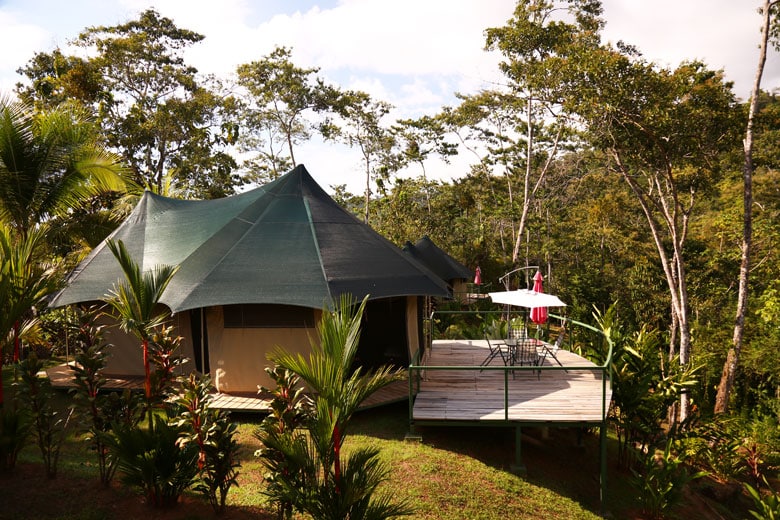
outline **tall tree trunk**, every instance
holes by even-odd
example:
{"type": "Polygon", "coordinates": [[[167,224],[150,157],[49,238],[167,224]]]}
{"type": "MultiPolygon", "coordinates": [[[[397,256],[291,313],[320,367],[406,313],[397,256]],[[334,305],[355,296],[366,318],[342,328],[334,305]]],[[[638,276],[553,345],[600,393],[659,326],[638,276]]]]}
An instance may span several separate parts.
{"type": "Polygon", "coordinates": [[[532,99],[529,92],[528,107],[528,122],[527,163],[525,172],[522,209],[521,218],[517,232],[512,255],[512,260],[514,264],[518,263],[520,247],[522,242],[523,234],[525,230],[530,206],[548,171],[556,155],[559,144],[562,134],[563,127],[559,126],[553,145],[544,165],[541,170],[531,189],[532,160],[534,141],[533,124],[532,99]]]}
{"type": "Polygon", "coordinates": [[[752,90],[744,141],[743,188],[743,231],[737,307],[732,343],[728,351],[716,397],[714,410],[716,414],[728,412],[729,400],[737,369],[743,341],[745,318],[747,311],[748,289],[752,240],[752,185],[753,163],[752,159],[754,119],[757,113],[761,81],[766,60],[770,29],[772,9],[779,2],[765,0],[762,9],[763,17],[759,60],[752,90]]]}
{"type": "MultiPolygon", "coordinates": [[[[619,153],[612,152],[621,175],[635,195],[644,213],[663,268],[671,300],[672,326],[673,332],[670,337],[674,340],[674,332],[678,334],[678,352],[680,365],[687,365],[690,357],[690,327],[688,317],[688,301],[686,275],[684,260],[682,253],[687,234],[687,214],[682,209],[675,194],[671,205],[663,199],[661,187],[664,183],[659,178],[651,179],[647,194],[642,188],[623,163],[619,153]],[[671,242],[673,249],[671,257],[667,251],[661,224],[658,220],[659,213],[667,234],[666,238],[671,242]],[[649,192],[656,192],[659,200],[652,199],[649,192]],[[680,214],[682,219],[680,224],[680,214]]],[[[684,391],[680,399],[679,416],[680,421],[687,419],[689,408],[688,393],[684,391]]],[[[674,341],[670,346],[670,356],[674,356],[674,341]]],[[[689,208],[693,206],[692,199],[689,208]]]]}
{"type": "Polygon", "coordinates": [[[371,192],[370,185],[370,165],[369,160],[366,156],[365,161],[366,177],[366,181],[364,197],[364,223],[367,224],[369,223],[369,216],[370,196],[371,192]]]}
{"type": "Polygon", "coordinates": [[[523,196],[521,217],[513,250],[512,259],[513,263],[516,264],[519,256],[519,251],[521,242],[530,204],[529,191],[530,178],[532,169],[533,139],[532,98],[529,92],[527,107],[527,125],[528,129],[527,142],[526,167],[523,188],[523,196]]]}

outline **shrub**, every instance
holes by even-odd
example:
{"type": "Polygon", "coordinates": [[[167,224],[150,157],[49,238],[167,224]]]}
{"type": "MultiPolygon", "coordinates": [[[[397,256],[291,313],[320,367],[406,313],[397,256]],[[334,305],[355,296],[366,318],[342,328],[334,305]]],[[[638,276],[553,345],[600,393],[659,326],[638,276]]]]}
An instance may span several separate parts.
{"type": "Polygon", "coordinates": [[[17,402],[7,403],[2,407],[0,407],[0,471],[4,472],[10,472],[14,470],[19,452],[25,446],[28,441],[31,425],[28,413],[20,409],[17,402]]]}
{"type": "MultiPolygon", "coordinates": [[[[748,511],[756,520],[775,520],[780,519],[780,497],[775,491],[771,491],[764,495],[761,494],[759,490],[754,488],[748,484],[744,484],[746,490],[750,496],[756,509],[748,511]]],[[[769,487],[768,483],[764,480],[765,486],[769,487]]]]}
{"type": "Polygon", "coordinates": [[[69,408],[65,414],[60,413],[53,405],[54,391],[49,379],[38,375],[44,366],[34,353],[30,353],[27,359],[19,363],[21,377],[18,383],[20,389],[18,397],[28,406],[32,417],[31,421],[44,464],[47,478],[56,478],[60,451],[73,410],[69,408]]]}
{"type": "Polygon", "coordinates": [[[109,446],[111,442],[111,423],[119,420],[115,407],[111,405],[112,398],[101,392],[106,382],[103,372],[108,356],[103,338],[104,326],[96,325],[95,320],[98,311],[94,308],[87,311],[76,311],[79,324],[75,329],[73,336],[75,351],[74,380],[76,387],[71,391],[82,418],[82,431],[86,434],[86,438],[98,459],[99,477],[102,484],[107,486],[112,480],[116,466],[115,461],[110,455],[109,446]]]}
{"type": "Polygon", "coordinates": [[[198,450],[192,444],[180,444],[179,439],[187,433],[182,428],[169,424],[167,419],[154,415],[147,429],[115,425],[115,439],[112,450],[124,483],[131,486],[140,488],[148,503],[154,507],[163,508],[174,506],[183,492],[193,483],[198,471],[198,450]]]}
{"type": "Polygon", "coordinates": [[[264,370],[277,383],[273,389],[262,387],[259,391],[273,395],[270,406],[271,412],[265,417],[254,436],[265,446],[255,453],[263,462],[268,471],[265,477],[266,483],[266,494],[272,502],[277,504],[277,515],[280,520],[292,518],[293,501],[288,494],[293,493],[303,484],[303,465],[284,456],[294,449],[294,443],[298,442],[294,432],[306,423],[311,414],[311,401],[303,392],[299,377],[292,372],[278,367],[268,367],[264,370]]]}
{"type": "Polygon", "coordinates": [[[685,487],[693,480],[705,476],[706,472],[689,473],[683,459],[672,453],[672,441],[668,441],[663,453],[648,453],[643,457],[644,463],[641,471],[633,470],[634,478],[632,482],[639,493],[639,500],[645,512],[652,518],[666,518],[671,510],[681,501],[685,487]]]}
{"type": "Polygon", "coordinates": [[[199,479],[194,488],[205,495],[217,515],[224,512],[228,492],[233,485],[237,485],[238,469],[241,465],[237,459],[238,444],[235,439],[236,425],[231,423],[227,412],[210,408],[213,387],[209,377],[198,378],[194,373],[187,377],[179,378],[180,387],[176,402],[180,409],[180,414],[174,419],[174,424],[185,429],[184,435],[180,439],[180,447],[189,444],[196,446],[198,450],[198,474],[199,479]]]}
{"type": "Polygon", "coordinates": [[[410,508],[404,503],[395,503],[390,495],[377,493],[378,486],[387,479],[387,470],[379,460],[377,450],[356,450],[344,459],[341,450],[347,431],[347,425],[353,414],[366,397],[400,377],[401,373],[386,367],[364,374],[361,368],[351,370],[359,340],[360,322],[367,298],[356,308],[348,297],[343,296],[337,309],[324,311],[317,328],[320,341],[312,340],[308,358],[278,348],[268,357],[280,367],[296,374],[313,393],[313,413],[306,420],[307,433],[296,431],[278,434],[272,430],[264,441],[269,449],[278,451],[281,457],[264,459],[268,468],[274,472],[281,499],[290,503],[292,507],[319,520],[364,519],[379,519],[410,514],[410,508]]]}
{"type": "Polygon", "coordinates": [[[766,469],[776,467],[778,460],[778,431],[776,418],[765,415],[751,418],[715,416],[692,431],[687,443],[690,451],[698,464],[706,467],[722,479],[749,479],[753,486],[760,487],[766,469]]]}

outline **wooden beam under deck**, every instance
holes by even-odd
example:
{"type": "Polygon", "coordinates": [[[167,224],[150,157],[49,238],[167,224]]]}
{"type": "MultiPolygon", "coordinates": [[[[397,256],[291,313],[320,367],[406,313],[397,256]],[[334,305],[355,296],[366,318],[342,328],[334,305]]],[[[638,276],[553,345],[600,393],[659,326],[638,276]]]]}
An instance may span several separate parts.
{"type": "MultiPolygon", "coordinates": [[[[565,370],[558,368],[537,370],[527,367],[505,373],[501,359],[497,356],[489,366],[501,368],[488,370],[470,369],[422,369],[419,391],[416,396],[412,412],[413,421],[440,421],[461,422],[498,421],[522,423],[600,423],[611,399],[611,390],[608,381],[605,394],[600,370],[591,362],[571,352],[559,349],[557,356],[563,367],[585,367],[565,370]],[[505,391],[505,380],[508,387],[505,391]]],[[[423,363],[427,367],[478,367],[489,353],[485,340],[436,340],[423,363]]],[[[544,367],[558,367],[553,359],[545,359],[544,367]]]]}

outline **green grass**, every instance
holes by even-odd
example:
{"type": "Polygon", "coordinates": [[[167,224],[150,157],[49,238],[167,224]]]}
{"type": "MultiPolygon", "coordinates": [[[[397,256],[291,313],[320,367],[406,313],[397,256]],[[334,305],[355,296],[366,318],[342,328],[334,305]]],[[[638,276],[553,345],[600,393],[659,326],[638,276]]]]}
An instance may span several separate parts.
{"type": "MultiPolygon", "coordinates": [[[[541,429],[524,429],[522,452],[528,474],[519,476],[510,472],[515,456],[514,429],[495,427],[418,427],[416,432],[422,436],[421,443],[403,439],[408,431],[408,407],[403,404],[382,407],[358,413],[349,425],[345,450],[366,446],[379,447],[382,459],[391,467],[390,480],[383,486],[395,499],[407,501],[415,510],[415,519],[576,519],[599,518],[599,452],[597,434],[586,435],[582,443],[578,442],[575,430],[550,430],[548,438],[541,429]]],[[[266,513],[270,519],[274,510],[263,494],[263,468],[253,454],[261,446],[253,436],[261,418],[256,415],[233,415],[239,425],[238,434],[242,466],[239,487],[231,489],[229,504],[234,515],[266,513]]],[[[82,491],[87,486],[99,487],[94,457],[81,437],[73,430],[62,449],[58,480],[71,481],[82,491]]],[[[634,494],[625,475],[617,475],[611,463],[606,510],[616,518],[628,518],[628,512],[635,509],[634,494]]],[[[31,500],[30,518],[112,518],[98,507],[73,511],[81,497],[78,490],[70,494],[64,491],[59,499],[63,504],[60,516],[38,515],[34,510],[36,500],[31,500]]],[[[22,452],[19,462],[39,464],[40,455],[36,446],[30,443],[22,452]]],[[[210,507],[202,501],[202,512],[187,518],[212,518],[210,507]]],[[[57,399],[63,407],[72,402],[68,393],[58,392],[57,399]]],[[[45,488],[40,488],[41,501],[53,499],[45,488]]],[[[11,389],[6,385],[6,398],[10,398],[11,389]]],[[[190,502],[201,500],[195,495],[191,495],[190,502]]],[[[0,496],[3,491],[0,478],[0,496]]]]}
{"type": "MultiPolygon", "coordinates": [[[[347,447],[372,446],[380,448],[382,458],[392,469],[391,478],[385,488],[395,496],[406,500],[417,510],[413,518],[428,519],[463,519],[548,518],[573,519],[599,518],[593,511],[570,497],[542,486],[533,476],[536,471],[529,459],[536,459],[525,441],[523,449],[528,451],[528,476],[520,477],[508,471],[514,462],[514,429],[479,427],[417,428],[416,433],[421,434],[422,442],[403,441],[408,429],[407,407],[403,405],[363,412],[354,419],[347,447]]],[[[598,488],[596,484],[592,504],[598,509],[598,488]]]]}

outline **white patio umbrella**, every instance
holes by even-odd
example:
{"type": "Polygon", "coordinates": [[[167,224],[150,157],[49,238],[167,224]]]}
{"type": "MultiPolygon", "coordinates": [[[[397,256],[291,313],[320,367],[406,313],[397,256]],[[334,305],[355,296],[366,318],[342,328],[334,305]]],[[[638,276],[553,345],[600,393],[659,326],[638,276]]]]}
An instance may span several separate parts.
{"type": "Polygon", "coordinates": [[[519,290],[496,292],[488,293],[494,303],[505,304],[528,308],[543,307],[563,307],[567,306],[557,296],[527,289],[519,289],[519,290]]]}

